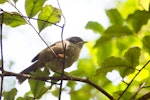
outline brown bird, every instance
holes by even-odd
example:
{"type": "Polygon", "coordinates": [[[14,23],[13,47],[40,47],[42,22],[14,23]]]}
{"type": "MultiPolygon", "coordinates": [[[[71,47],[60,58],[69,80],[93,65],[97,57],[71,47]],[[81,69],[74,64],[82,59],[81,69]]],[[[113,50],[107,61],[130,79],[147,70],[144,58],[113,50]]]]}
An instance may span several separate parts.
{"type": "MultiPolygon", "coordinates": [[[[63,63],[64,56],[65,58],[65,62],[64,69],[70,67],[78,58],[81,50],[84,43],[87,43],[84,41],[79,37],[70,37],[63,41],[63,43],[65,47],[65,55],[64,54],[64,49],[62,43],[62,41],[59,41],[55,43],[52,45],[51,45],[43,50],[32,59],[33,64],[24,70],[19,73],[22,74],[30,74],[30,72],[34,72],[39,68],[46,67],[54,72],[60,72],[62,71],[63,63]]],[[[16,78],[19,80],[19,84],[20,83],[24,82],[27,78],[19,76],[16,78]]]]}

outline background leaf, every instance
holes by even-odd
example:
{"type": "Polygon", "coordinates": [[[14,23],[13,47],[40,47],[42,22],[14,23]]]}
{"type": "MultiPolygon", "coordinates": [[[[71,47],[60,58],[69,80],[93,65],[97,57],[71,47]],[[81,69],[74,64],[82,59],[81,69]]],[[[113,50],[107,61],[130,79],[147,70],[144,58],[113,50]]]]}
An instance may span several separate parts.
{"type": "Polygon", "coordinates": [[[29,97],[25,96],[27,97],[19,97],[15,100],[35,100],[35,98],[33,97],[29,97]]]}
{"type": "MultiPolygon", "coordinates": [[[[40,99],[45,92],[49,89],[49,87],[45,87],[45,82],[43,81],[37,80],[29,79],[29,82],[31,90],[34,96],[34,98],[39,99],[40,99]]],[[[46,69],[43,71],[42,72],[39,68],[34,74],[34,76],[39,77],[48,76],[49,74],[49,73],[48,69],[46,69]]]]}
{"type": "Polygon", "coordinates": [[[137,33],[141,30],[142,26],[146,24],[150,17],[150,15],[149,17],[150,12],[146,11],[142,11],[138,10],[136,11],[132,14],[129,15],[127,19],[129,23],[131,23],[132,26],[134,31],[137,33]]]}
{"type": "Polygon", "coordinates": [[[139,65],[140,49],[139,47],[131,47],[133,48],[129,48],[127,52],[125,52],[124,56],[126,59],[128,63],[128,66],[131,67],[135,68],[138,64],[139,65]]]}
{"type": "Polygon", "coordinates": [[[111,71],[116,69],[117,70],[121,68],[125,68],[128,67],[124,58],[119,57],[115,57],[114,56],[110,57],[104,60],[102,64],[100,69],[98,69],[96,73],[97,75],[101,74],[105,74],[105,76],[108,72],[112,72],[111,71]]]}
{"type": "Polygon", "coordinates": [[[100,33],[101,35],[104,31],[104,27],[100,24],[97,22],[89,21],[85,27],[87,29],[89,29],[95,32],[96,33],[100,33]]]}
{"type": "Polygon", "coordinates": [[[109,9],[111,10],[106,10],[106,13],[109,18],[110,22],[114,25],[116,24],[117,25],[122,25],[123,23],[123,19],[121,15],[118,11],[117,9],[109,9]]]}
{"type": "Polygon", "coordinates": [[[134,68],[139,64],[140,48],[138,47],[131,47],[133,48],[129,48],[127,52],[125,52],[124,57],[116,57],[112,56],[106,59],[102,62],[101,68],[98,69],[96,75],[97,73],[97,75],[102,73],[106,75],[107,73],[112,71],[113,70],[117,70],[119,71],[121,76],[124,77],[127,75],[129,75],[129,74],[134,72],[135,71],[134,68]]]}
{"type": "Polygon", "coordinates": [[[120,37],[124,36],[131,35],[133,34],[131,30],[126,26],[114,25],[113,25],[109,27],[105,30],[104,34],[107,35],[109,35],[111,37],[120,37]]]}
{"type": "MultiPolygon", "coordinates": [[[[10,13],[6,12],[4,12],[3,20],[4,24],[8,25],[12,27],[15,27],[26,24],[26,22],[24,18],[22,16],[15,12],[10,13]]],[[[0,20],[1,22],[2,19],[2,15],[1,13],[0,20]]]]}
{"type": "Polygon", "coordinates": [[[2,4],[6,2],[8,2],[8,0],[0,0],[0,4],[2,4]]]}
{"type": "Polygon", "coordinates": [[[144,37],[142,41],[143,43],[144,48],[148,51],[149,55],[150,53],[150,36],[148,35],[144,37]]]}
{"type": "Polygon", "coordinates": [[[3,92],[4,100],[15,100],[15,97],[17,93],[17,90],[18,89],[15,88],[11,89],[11,90],[7,92],[5,91],[3,92]]]}
{"type": "Polygon", "coordinates": [[[42,9],[38,17],[39,21],[38,19],[38,25],[39,31],[42,31],[44,28],[53,24],[55,24],[59,22],[61,18],[61,10],[58,9],[51,6],[51,5],[47,5],[43,8],[42,9]]]}
{"type": "Polygon", "coordinates": [[[42,7],[46,0],[25,0],[25,8],[27,16],[30,18],[36,15],[42,8],[42,7]]]}

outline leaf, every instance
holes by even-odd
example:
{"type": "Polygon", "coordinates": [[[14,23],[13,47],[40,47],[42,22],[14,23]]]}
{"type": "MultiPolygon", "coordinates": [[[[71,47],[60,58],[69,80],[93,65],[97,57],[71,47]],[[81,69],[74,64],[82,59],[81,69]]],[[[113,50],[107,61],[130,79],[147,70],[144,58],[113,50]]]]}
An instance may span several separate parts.
{"type": "Polygon", "coordinates": [[[131,35],[133,34],[131,30],[126,26],[117,25],[113,25],[109,27],[105,30],[104,34],[106,35],[106,34],[110,36],[111,37],[120,37],[124,36],[131,35]]]}
{"type": "Polygon", "coordinates": [[[123,51],[130,47],[140,44],[141,44],[141,40],[137,37],[133,35],[128,36],[123,38],[117,38],[116,41],[116,45],[119,52],[119,54],[121,54],[125,52],[123,51]]]}
{"type": "Polygon", "coordinates": [[[117,9],[109,9],[111,10],[106,10],[106,13],[109,18],[109,19],[112,24],[121,25],[123,24],[123,19],[121,15],[118,11],[117,9]]]}
{"type": "MultiPolygon", "coordinates": [[[[37,80],[29,79],[29,82],[31,90],[34,96],[34,98],[39,99],[43,96],[42,95],[50,88],[46,88],[45,86],[45,82],[43,81],[37,80]]],[[[47,76],[49,75],[48,69],[46,69],[42,72],[39,68],[34,74],[34,76],[38,77],[36,76],[40,77],[47,76]]]]}
{"type": "Polygon", "coordinates": [[[137,33],[141,30],[142,26],[146,24],[148,21],[150,17],[149,14],[150,12],[144,11],[145,10],[142,11],[138,10],[136,11],[132,14],[129,15],[127,19],[128,22],[131,23],[132,26],[135,32],[137,33]]]}
{"type": "Polygon", "coordinates": [[[90,100],[91,96],[92,96],[91,91],[92,90],[91,87],[85,85],[83,86],[81,87],[83,88],[73,91],[70,92],[70,96],[71,100],[90,100]]]}
{"type": "Polygon", "coordinates": [[[150,53],[150,36],[148,35],[144,37],[142,41],[143,43],[144,48],[148,51],[149,55],[150,53]]]}
{"type": "Polygon", "coordinates": [[[26,0],[25,3],[25,9],[28,17],[30,18],[36,15],[42,8],[42,7],[46,0],[26,0]]]}
{"type": "Polygon", "coordinates": [[[97,48],[97,54],[96,52],[97,57],[96,55],[97,59],[97,64],[100,66],[104,60],[105,59],[109,57],[110,57],[111,54],[116,52],[117,51],[115,47],[112,45],[114,45],[114,41],[110,41],[108,42],[103,45],[103,44],[95,47],[96,50],[97,48]]]}
{"type": "Polygon", "coordinates": [[[35,100],[35,98],[34,97],[30,97],[24,96],[26,97],[19,97],[15,100],[35,100]]]}
{"type": "Polygon", "coordinates": [[[96,66],[94,66],[92,61],[89,59],[81,59],[80,61],[79,59],[78,67],[78,71],[80,71],[83,75],[87,77],[91,77],[95,75],[94,74],[96,70],[96,66]],[[85,69],[84,65],[85,67],[86,65],[86,71],[85,69]]]}
{"type": "Polygon", "coordinates": [[[120,68],[126,68],[127,66],[126,62],[124,58],[111,56],[111,57],[108,58],[104,60],[102,64],[100,69],[98,69],[96,73],[97,75],[102,73],[103,74],[107,74],[107,72],[111,72],[111,71],[116,69],[116,70],[120,68]]]}
{"type": "Polygon", "coordinates": [[[11,89],[11,90],[7,92],[5,91],[3,92],[4,100],[15,100],[15,97],[17,93],[17,90],[18,89],[15,88],[11,89]]]}
{"type": "Polygon", "coordinates": [[[12,0],[16,3],[18,0],[12,0]]]}
{"type": "Polygon", "coordinates": [[[93,47],[99,46],[103,44],[104,44],[112,39],[112,38],[117,37],[122,37],[126,36],[131,35],[133,34],[131,30],[126,26],[114,25],[113,25],[109,27],[104,31],[104,34],[100,37],[101,38],[97,40],[95,46],[93,47]]]}
{"type": "Polygon", "coordinates": [[[129,48],[127,52],[125,52],[124,57],[116,57],[112,56],[104,60],[101,65],[101,69],[100,67],[96,72],[96,75],[104,74],[106,75],[107,73],[112,71],[113,70],[117,70],[119,71],[121,76],[124,77],[127,75],[128,75],[134,72],[135,71],[134,68],[139,64],[140,48],[138,47],[131,47],[133,48],[129,48]]]}
{"type": "Polygon", "coordinates": [[[97,47],[102,45],[111,40],[111,37],[108,35],[103,35],[96,41],[96,45],[95,43],[94,47],[97,47]]]}
{"type": "Polygon", "coordinates": [[[124,56],[127,62],[128,62],[128,66],[134,68],[139,64],[140,50],[142,50],[138,47],[131,47],[133,48],[129,48],[127,52],[125,52],[124,56]]]}
{"type": "Polygon", "coordinates": [[[89,29],[97,33],[101,33],[101,35],[104,31],[104,27],[100,24],[97,22],[89,21],[85,27],[87,29],[89,29]]]}
{"type": "Polygon", "coordinates": [[[4,14],[0,14],[0,24],[3,19],[4,24],[8,25],[12,27],[15,27],[26,24],[26,22],[22,16],[15,12],[10,13],[6,12],[2,13],[4,14]],[[2,18],[2,16],[3,16],[3,17],[2,18]]]}
{"type": "Polygon", "coordinates": [[[75,86],[78,84],[74,81],[68,81],[67,86],[72,90],[70,91],[74,91],[75,90],[75,86]]]}
{"type": "Polygon", "coordinates": [[[38,25],[39,31],[41,31],[48,26],[53,25],[51,24],[55,24],[59,22],[61,18],[61,10],[53,7],[51,5],[47,5],[43,8],[42,9],[42,10],[39,15],[38,17],[39,21],[38,19],[38,25]]]}
{"type": "Polygon", "coordinates": [[[2,4],[6,2],[8,2],[8,0],[0,0],[0,4],[2,4]]]}

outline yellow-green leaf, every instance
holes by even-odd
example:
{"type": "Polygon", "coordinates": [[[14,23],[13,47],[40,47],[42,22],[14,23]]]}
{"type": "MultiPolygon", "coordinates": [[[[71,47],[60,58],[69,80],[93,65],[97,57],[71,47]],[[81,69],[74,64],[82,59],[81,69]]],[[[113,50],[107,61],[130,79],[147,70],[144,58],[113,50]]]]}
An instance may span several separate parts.
{"type": "Polygon", "coordinates": [[[51,6],[52,5],[47,5],[43,8],[42,9],[38,17],[39,21],[38,19],[38,25],[39,31],[41,31],[48,26],[53,25],[51,24],[55,24],[59,22],[61,18],[61,10],[51,6]]]}
{"type": "Polygon", "coordinates": [[[95,32],[102,34],[104,32],[104,28],[101,24],[97,22],[89,21],[85,27],[87,29],[89,29],[95,32]]]}
{"type": "Polygon", "coordinates": [[[3,19],[3,23],[9,26],[14,27],[15,27],[26,24],[26,22],[24,18],[16,12],[9,13],[7,12],[3,12],[5,13],[1,13],[0,16],[0,23],[1,23],[3,19]]]}
{"type": "Polygon", "coordinates": [[[5,91],[3,92],[4,100],[15,100],[15,97],[17,93],[17,89],[15,88],[13,88],[13,89],[7,92],[5,91]]]}
{"type": "Polygon", "coordinates": [[[2,4],[6,2],[8,2],[8,0],[0,0],[0,4],[2,4]]]}
{"type": "Polygon", "coordinates": [[[30,17],[30,18],[36,15],[42,8],[42,7],[46,0],[26,0],[25,3],[25,9],[28,17],[30,17]]]}
{"type": "Polygon", "coordinates": [[[123,19],[121,15],[117,9],[109,9],[111,10],[106,10],[107,16],[108,16],[111,23],[113,24],[122,25],[123,23],[123,19]]]}
{"type": "Polygon", "coordinates": [[[144,48],[148,51],[149,55],[150,53],[150,36],[148,35],[144,37],[142,41],[143,43],[144,48]]]}

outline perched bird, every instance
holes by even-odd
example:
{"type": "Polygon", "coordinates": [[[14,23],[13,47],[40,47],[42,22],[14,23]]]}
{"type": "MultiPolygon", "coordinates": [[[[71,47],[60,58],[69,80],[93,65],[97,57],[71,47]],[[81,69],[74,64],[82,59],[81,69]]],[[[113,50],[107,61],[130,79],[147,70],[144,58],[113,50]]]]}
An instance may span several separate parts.
{"type": "MultiPolygon", "coordinates": [[[[62,71],[63,63],[64,56],[65,58],[64,69],[71,66],[78,58],[81,50],[84,43],[87,43],[84,41],[79,37],[71,37],[69,38],[68,38],[62,42],[62,41],[59,41],[55,43],[52,45],[51,45],[43,50],[32,59],[33,64],[24,70],[19,73],[22,74],[31,74],[29,73],[34,72],[39,68],[46,67],[54,72],[60,72],[62,71]],[[65,46],[65,55],[64,52],[64,48],[65,46]],[[63,45],[61,44],[64,44],[64,47],[63,45]]],[[[18,79],[20,84],[26,80],[27,78],[20,76],[18,76],[17,79],[18,79]]]]}

